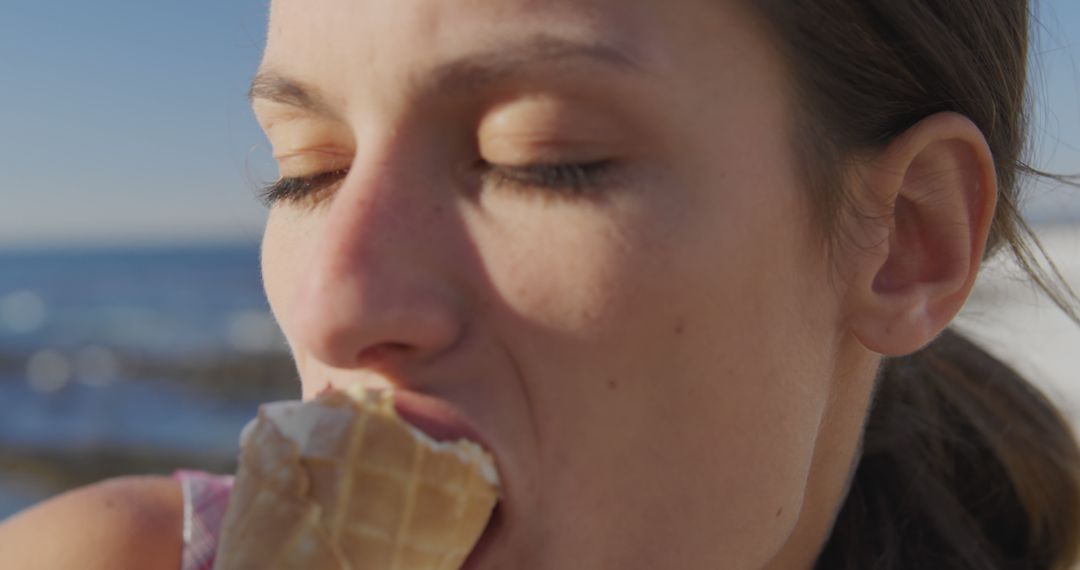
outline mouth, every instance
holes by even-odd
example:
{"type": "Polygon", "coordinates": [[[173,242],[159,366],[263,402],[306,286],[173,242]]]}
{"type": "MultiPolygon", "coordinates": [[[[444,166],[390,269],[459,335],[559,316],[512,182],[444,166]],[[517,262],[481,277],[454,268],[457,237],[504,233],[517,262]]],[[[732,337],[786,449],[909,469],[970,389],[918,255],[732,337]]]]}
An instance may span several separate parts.
{"type": "Polygon", "coordinates": [[[449,404],[437,398],[405,390],[393,390],[395,412],[405,421],[437,442],[451,442],[463,439],[473,441],[490,452],[490,446],[478,429],[449,404]]]}
{"type": "MultiPolygon", "coordinates": [[[[422,394],[405,390],[394,390],[394,409],[402,419],[437,442],[450,442],[464,439],[472,441],[490,452],[490,446],[479,430],[454,408],[443,400],[422,394]]],[[[498,535],[502,534],[505,522],[505,493],[503,499],[496,504],[482,534],[463,565],[462,570],[478,570],[497,539],[498,535]]]]}

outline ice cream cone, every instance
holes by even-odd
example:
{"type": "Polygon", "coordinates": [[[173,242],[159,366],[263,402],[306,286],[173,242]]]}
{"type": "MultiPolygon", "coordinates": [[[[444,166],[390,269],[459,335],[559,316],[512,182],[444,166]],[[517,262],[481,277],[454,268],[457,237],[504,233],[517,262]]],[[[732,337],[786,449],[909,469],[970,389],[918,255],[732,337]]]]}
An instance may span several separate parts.
{"type": "Polygon", "coordinates": [[[224,523],[215,566],[216,570],[263,569],[458,570],[481,535],[498,499],[498,482],[491,459],[477,444],[464,440],[454,443],[436,443],[397,417],[390,397],[384,393],[346,393],[333,390],[308,403],[284,402],[265,405],[244,435],[239,469],[224,523]]]}

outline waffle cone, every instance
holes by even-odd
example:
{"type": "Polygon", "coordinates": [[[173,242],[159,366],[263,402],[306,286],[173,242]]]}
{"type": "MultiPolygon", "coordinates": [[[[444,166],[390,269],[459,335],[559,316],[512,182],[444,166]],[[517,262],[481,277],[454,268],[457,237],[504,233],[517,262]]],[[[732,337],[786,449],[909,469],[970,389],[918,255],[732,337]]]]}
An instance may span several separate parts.
{"type": "Polygon", "coordinates": [[[223,526],[214,570],[290,569],[335,570],[458,570],[482,533],[499,496],[492,460],[477,444],[464,440],[452,444],[432,442],[398,417],[388,396],[380,393],[348,394],[333,390],[308,403],[282,402],[261,406],[258,418],[245,430],[237,475],[223,526]]]}

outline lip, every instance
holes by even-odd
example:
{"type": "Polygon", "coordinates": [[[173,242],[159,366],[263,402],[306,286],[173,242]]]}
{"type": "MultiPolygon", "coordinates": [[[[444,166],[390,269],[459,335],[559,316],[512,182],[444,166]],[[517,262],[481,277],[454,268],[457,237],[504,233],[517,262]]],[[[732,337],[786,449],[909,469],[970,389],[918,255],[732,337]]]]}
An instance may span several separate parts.
{"type": "Polygon", "coordinates": [[[406,390],[396,389],[392,391],[395,411],[406,422],[438,442],[454,441],[465,439],[475,442],[490,453],[491,447],[478,429],[452,405],[438,398],[406,390]]]}

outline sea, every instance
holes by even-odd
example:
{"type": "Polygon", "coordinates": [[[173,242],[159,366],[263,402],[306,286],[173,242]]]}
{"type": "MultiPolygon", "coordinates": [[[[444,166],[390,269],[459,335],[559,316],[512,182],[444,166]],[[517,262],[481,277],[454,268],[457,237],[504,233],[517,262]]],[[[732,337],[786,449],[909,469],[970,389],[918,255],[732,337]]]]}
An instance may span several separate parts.
{"type": "Polygon", "coordinates": [[[83,249],[0,252],[0,519],[56,491],[55,485],[37,469],[12,468],[12,456],[50,457],[83,454],[92,449],[151,450],[156,454],[189,456],[198,452],[216,456],[235,455],[238,433],[256,411],[259,399],[220,398],[205,390],[188,390],[181,384],[125,375],[126,361],[179,362],[231,354],[257,355],[285,351],[284,342],[263,295],[257,247],[252,245],[184,247],[83,249]]]}
{"type": "MultiPolygon", "coordinates": [[[[286,347],[263,294],[256,245],[83,249],[0,252],[0,519],[57,492],[56,483],[45,483],[40,467],[29,469],[6,456],[62,457],[83,454],[89,449],[152,450],[155,454],[235,456],[239,431],[256,412],[259,397],[219,397],[212,391],[187,389],[182,383],[158,381],[151,375],[133,377],[123,363],[133,357],[171,362],[238,354],[253,357],[283,353],[286,347]]],[[[1007,263],[987,268],[956,325],[1037,381],[1075,422],[1080,416],[1080,327],[1040,296],[1007,263]]],[[[1080,291],[1080,223],[1040,228],[1039,233],[1067,284],[1080,291]]]]}

